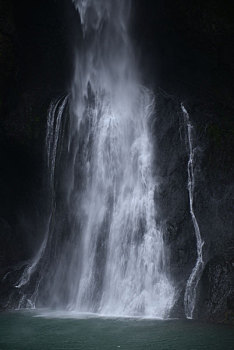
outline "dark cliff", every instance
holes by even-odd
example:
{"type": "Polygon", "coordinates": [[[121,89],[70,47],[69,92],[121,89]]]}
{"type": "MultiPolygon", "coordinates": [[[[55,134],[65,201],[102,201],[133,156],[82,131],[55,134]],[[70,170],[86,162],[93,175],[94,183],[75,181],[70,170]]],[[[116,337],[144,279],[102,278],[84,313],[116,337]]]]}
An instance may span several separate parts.
{"type": "MultiPolygon", "coordinates": [[[[234,64],[233,25],[234,6],[231,1],[222,2],[215,0],[204,1],[160,0],[143,2],[135,0],[132,35],[145,80],[156,92],[156,117],[151,129],[155,137],[155,168],[160,184],[156,199],[159,207],[158,220],[163,228],[168,249],[171,274],[181,294],[173,312],[183,316],[183,287],[194,265],[196,257],[196,242],[189,209],[187,185],[187,167],[188,155],[185,142],[186,137],[180,103],[184,102],[196,131],[195,145],[197,150],[196,154],[194,208],[204,242],[204,256],[205,266],[198,288],[198,301],[194,316],[217,321],[233,320],[234,304],[234,244],[233,221],[233,166],[234,64]]],[[[38,2],[1,0],[0,5],[0,115],[0,153],[1,161],[0,184],[0,279],[14,266],[33,255],[41,238],[40,225],[46,193],[43,187],[43,172],[44,142],[47,110],[51,99],[67,91],[72,72],[72,65],[75,21],[77,17],[69,1],[42,1],[38,2]]],[[[9,291],[9,285],[2,282],[0,307],[4,307],[9,291]]]]}

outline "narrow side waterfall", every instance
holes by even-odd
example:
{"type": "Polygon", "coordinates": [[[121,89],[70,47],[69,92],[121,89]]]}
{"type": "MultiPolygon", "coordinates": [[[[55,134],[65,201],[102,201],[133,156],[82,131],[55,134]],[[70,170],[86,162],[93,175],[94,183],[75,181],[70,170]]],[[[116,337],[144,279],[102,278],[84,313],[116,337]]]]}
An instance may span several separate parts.
{"type": "Polygon", "coordinates": [[[50,109],[47,128],[47,151],[52,197],[51,213],[48,222],[48,231],[33,264],[26,269],[19,286],[25,285],[30,279],[35,270],[40,271],[33,294],[34,298],[33,305],[51,306],[77,312],[91,312],[105,315],[132,316],[167,317],[174,302],[174,289],[167,272],[164,244],[162,231],[155,221],[157,206],[154,197],[157,181],[153,174],[153,153],[150,126],[154,113],[154,97],[151,91],[141,85],[140,76],[128,32],[130,12],[130,2],[126,0],[73,0],[74,4],[80,15],[80,20],[83,32],[83,40],[76,56],[75,69],[70,98],[57,101],[50,109]],[[57,146],[63,134],[66,139],[63,145],[63,155],[67,162],[55,172],[58,165],[57,146]],[[68,100],[70,109],[69,121],[64,132],[63,111],[68,100]],[[65,173],[62,189],[56,198],[57,185],[61,172],[65,173]],[[60,205],[55,204],[58,196],[60,205]]]}
{"type": "Polygon", "coordinates": [[[58,147],[59,139],[61,136],[61,122],[68,99],[68,95],[63,97],[51,102],[48,112],[47,122],[46,145],[48,181],[48,191],[50,192],[48,195],[50,203],[49,214],[46,220],[44,238],[38,251],[34,258],[27,264],[22,275],[16,284],[15,287],[20,289],[21,297],[19,301],[18,308],[25,307],[35,308],[35,303],[38,296],[38,292],[44,271],[41,271],[34,287],[33,293],[25,293],[25,290],[30,284],[32,276],[39,270],[44,268],[46,262],[45,255],[46,250],[48,250],[48,242],[50,234],[52,217],[56,207],[55,198],[55,172],[56,160],[58,153],[58,147]]]}
{"type": "Polygon", "coordinates": [[[196,263],[187,281],[184,299],[185,314],[187,318],[192,319],[196,301],[196,292],[198,283],[200,279],[204,264],[203,261],[203,245],[204,243],[202,239],[198,223],[194,212],[193,205],[193,199],[195,182],[194,171],[194,152],[193,137],[192,133],[193,127],[189,117],[189,115],[183,104],[181,104],[181,108],[184,116],[184,120],[187,131],[187,137],[189,156],[187,169],[188,175],[188,186],[189,198],[190,212],[193,224],[196,237],[197,245],[197,258],[196,263]]]}

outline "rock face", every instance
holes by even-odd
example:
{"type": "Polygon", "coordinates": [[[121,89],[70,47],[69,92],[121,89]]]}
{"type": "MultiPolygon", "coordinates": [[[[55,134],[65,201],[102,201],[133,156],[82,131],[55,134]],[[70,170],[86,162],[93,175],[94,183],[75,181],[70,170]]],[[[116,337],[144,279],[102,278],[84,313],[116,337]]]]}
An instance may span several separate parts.
{"type": "MultiPolygon", "coordinates": [[[[194,210],[200,229],[202,239],[205,243],[203,248],[204,268],[197,290],[197,305],[194,312],[194,317],[220,321],[225,321],[233,311],[234,268],[233,263],[233,219],[230,214],[233,206],[232,199],[233,195],[232,170],[228,168],[228,149],[227,156],[222,148],[217,148],[207,130],[198,122],[198,115],[205,120],[206,116],[199,104],[195,108],[190,110],[190,117],[193,121],[194,128],[196,132],[194,141],[195,149],[195,169],[194,210]],[[218,166],[223,163],[223,168],[218,166]]],[[[189,196],[187,186],[188,180],[187,173],[188,151],[186,145],[186,134],[179,102],[173,97],[159,91],[157,98],[157,116],[153,128],[156,142],[155,147],[156,152],[155,161],[156,174],[159,181],[156,200],[159,207],[158,216],[158,222],[163,226],[165,242],[168,248],[168,256],[170,268],[170,273],[178,290],[178,299],[171,315],[184,316],[183,305],[184,289],[188,278],[197,259],[195,232],[189,210],[189,196]]]]}
{"type": "Polygon", "coordinates": [[[172,313],[183,315],[183,289],[196,259],[196,242],[188,204],[187,177],[187,166],[188,156],[185,145],[185,137],[180,108],[181,101],[185,104],[196,132],[195,144],[196,148],[195,173],[194,210],[204,242],[204,259],[205,265],[202,277],[198,287],[197,299],[198,303],[194,313],[194,317],[223,321],[229,317],[229,322],[233,311],[233,259],[234,255],[233,242],[233,163],[233,143],[234,126],[233,121],[234,107],[233,103],[234,97],[233,75],[234,69],[234,46],[231,39],[234,33],[233,17],[234,7],[231,1],[223,3],[215,0],[190,2],[165,0],[153,4],[149,0],[142,9],[139,1],[140,15],[136,17],[140,30],[135,36],[137,43],[141,42],[144,49],[144,59],[142,65],[150,77],[154,75],[157,88],[157,116],[153,127],[156,155],[155,164],[159,182],[159,188],[156,199],[160,209],[158,215],[165,232],[165,240],[168,246],[171,273],[181,294],[172,313]]]}
{"type": "Polygon", "coordinates": [[[46,190],[43,182],[44,160],[44,145],[47,111],[51,100],[66,91],[72,68],[72,56],[69,36],[72,31],[69,20],[65,19],[65,12],[69,18],[71,7],[64,7],[64,2],[44,1],[35,2],[8,0],[0,0],[0,145],[0,191],[1,195],[0,208],[0,308],[6,305],[10,294],[9,287],[18,276],[8,275],[8,279],[1,280],[11,270],[18,270],[18,264],[34,255],[43,234],[40,229],[46,204],[46,190]]]}
{"type": "MultiPolygon", "coordinates": [[[[185,142],[185,132],[180,104],[184,103],[190,115],[196,134],[194,209],[204,242],[204,268],[197,292],[197,303],[194,316],[215,321],[233,322],[234,302],[234,284],[233,181],[234,128],[233,124],[234,106],[234,47],[232,42],[234,33],[233,17],[234,7],[231,1],[221,2],[216,0],[190,2],[166,0],[149,0],[142,5],[142,0],[135,0],[132,36],[135,44],[143,53],[139,59],[147,84],[153,86],[156,96],[156,117],[151,126],[155,150],[155,171],[158,181],[158,188],[154,196],[158,205],[157,220],[164,230],[164,237],[168,250],[168,264],[172,278],[178,289],[178,299],[172,314],[184,317],[183,304],[184,287],[196,260],[196,242],[189,208],[187,184],[187,170],[188,154],[185,142]]],[[[1,161],[0,184],[0,308],[5,306],[11,291],[9,287],[20,272],[22,262],[32,257],[42,236],[40,228],[46,197],[42,181],[46,116],[50,100],[67,91],[72,71],[72,48],[79,38],[74,38],[73,29],[78,17],[69,1],[61,0],[56,2],[43,0],[39,2],[1,0],[0,5],[0,71],[1,75],[0,88],[0,153],[1,161]],[[3,276],[12,269],[16,270],[10,279],[2,281],[3,276]]]]}

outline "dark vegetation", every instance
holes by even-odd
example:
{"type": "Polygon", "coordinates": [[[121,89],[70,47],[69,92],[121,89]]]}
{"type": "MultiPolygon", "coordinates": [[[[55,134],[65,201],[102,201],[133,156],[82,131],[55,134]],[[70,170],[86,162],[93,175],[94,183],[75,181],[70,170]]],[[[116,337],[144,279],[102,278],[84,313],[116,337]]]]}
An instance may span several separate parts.
{"type": "MultiPolygon", "coordinates": [[[[198,317],[217,321],[234,322],[234,248],[233,217],[234,89],[234,2],[230,1],[206,0],[189,1],[179,0],[135,0],[132,32],[133,39],[145,77],[146,83],[154,88],[157,96],[157,118],[151,130],[157,135],[156,146],[158,155],[156,165],[158,176],[163,179],[158,196],[160,219],[164,228],[171,258],[171,270],[179,286],[183,285],[194,263],[196,256],[193,228],[189,214],[186,184],[187,153],[180,136],[181,120],[180,102],[183,101],[196,128],[198,152],[196,172],[197,184],[195,193],[196,213],[205,242],[205,268],[201,281],[198,307],[196,313],[198,317]]],[[[60,0],[21,1],[11,0],[0,0],[0,277],[0,281],[6,272],[21,261],[29,258],[34,254],[41,234],[39,228],[43,210],[43,203],[46,196],[43,187],[44,142],[47,110],[51,100],[68,90],[71,77],[75,28],[77,17],[70,1],[60,0]]],[[[0,300],[0,308],[4,307],[8,293],[8,286],[0,285],[5,294],[0,300]]],[[[178,299],[177,314],[183,300],[178,299]]]]}

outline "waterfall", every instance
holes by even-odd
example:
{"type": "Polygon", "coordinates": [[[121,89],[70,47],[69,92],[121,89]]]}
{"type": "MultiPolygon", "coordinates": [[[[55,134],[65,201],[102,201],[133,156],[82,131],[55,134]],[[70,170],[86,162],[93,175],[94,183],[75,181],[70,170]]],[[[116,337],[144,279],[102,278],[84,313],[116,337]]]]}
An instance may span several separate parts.
{"type": "Polygon", "coordinates": [[[201,276],[204,264],[203,259],[203,245],[204,243],[202,239],[198,223],[194,212],[193,203],[194,189],[195,185],[194,168],[194,155],[195,149],[194,149],[192,132],[193,128],[192,124],[190,120],[189,115],[183,104],[181,104],[181,108],[183,113],[185,125],[187,130],[187,134],[188,150],[189,156],[187,168],[188,178],[188,186],[189,198],[190,212],[194,228],[196,238],[197,246],[197,258],[196,263],[187,281],[185,292],[184,300],[185,314],[187,318],[192,319],[196,301],[196,294],[197,286],[201,276]]]}
{"type": "MultiPolygon", "coordinates": [[[[140,85],[134,54],[128,34],[129,10],[129,1],[96,1],[73,1],[80,14],[84,40],[83,47],[78,54],[72,92],[72,105],[77,134],[83,137],[82,150],[76,150],[81,156],[85,181],[77,208],[82,225],[81,237],[73,237],[74,241],[79,241],[78,251],[74,249],[70,266],[73,282],[68,305],[71,310],[120,315],[145,315],[162,317],[166,315],[173,301],[173,289],[165,273],[164,247],[162,233],[155,223],[156,210],[154,200],[154,193],[156,181],[152,173],[152,145],[148,128],[154,108],[154,99],[152,93],[140,85]],[[79,279],[73,280],[79,265],[79,279]]],[[[76,178],[76,166],[72,178],[76,178]]]]}
{"type": "MultiPolygon", "coordinates": [[[[34,263],[34,271],[40,260],[42,275],[36,287],[36,300],[40,305],[53,306],[77,312],[92,312],[105,315],[132,316],[167,317],[174,301],[174,288],[167,273],[163,236],[162,230],[155,220],[157,208],[154,197],[157,181],[153,173],[153,153],[150,126],[154,113],[154,96],[150,90],[142,86],[139,73],[129,35],[130,5],[129,0],[72,0],[80,15],[80,20],[83,32],[83,40],[75,59],[75,70],[71,91],[69,124],[66,143],[63,150],[66,155],[66,164],[59,170],[65,174],[62,194],[58,195],[61,206],[53,204],[45,239],[34,263]],[[59,226],[61,221],[67,223],[62,230],[59,226]],[[61,246],[53,253],[54,246],[61,246]]],[[[57,145],[61,136],[61,119],[67,98],[52,105],[48,116],[47,135],[47,153],[51,186],[56,193],[54,182],[61,174],[55,171],[57,163],[57,145]]]]}
{"type": "Polygon", "coordinates": [[[44,238],[38,251],[34,258],[28,262],[24,270],[22,275],[15,285],[15,287],[20,289],[21,297],[19,301],[18,308],[26,306],[31,308],[35,308],[35,302],[38,295],[38,289],[41,281],[41,277],[36,281],[36,285],[34,288],[33,294],[29,296],[25,293],[33,275],[39,268],[39,266],[44,257],[45,252],[48,245],[48,241],[50,230],[52,214],[55,208],[55,193],[54,195],[55,187],[55,172],[56,160],[58,152],[58,145],[59,137],[61,133],[61,122],[64,112],[68,98],[68,96],[66,96],[55,100],[51,102],[48,112],[47,124],[46,143],[46,148],[48,176],[48,188],[49,192],[50,208],[48,217],[46,221],[44,238]]]}

